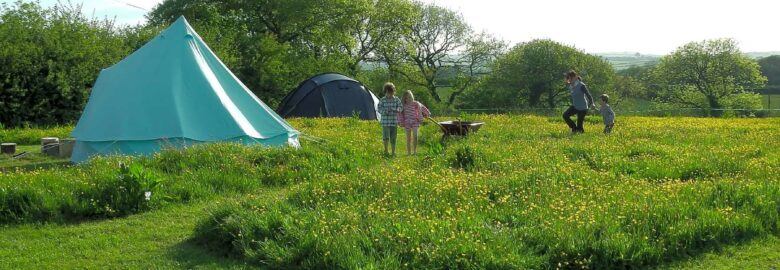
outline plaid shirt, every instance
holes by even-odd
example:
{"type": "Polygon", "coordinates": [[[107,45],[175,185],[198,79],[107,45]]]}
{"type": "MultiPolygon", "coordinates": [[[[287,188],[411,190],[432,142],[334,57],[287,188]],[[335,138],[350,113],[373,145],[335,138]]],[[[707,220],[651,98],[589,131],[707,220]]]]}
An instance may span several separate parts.
{"type": "Polygon", "coordinates": [[[402,112],[403,108],[401,100],[397,97],[393,97],[392,99],[388,99],[387,97],[383,97],[380,101],[378,105],[378,111],[381,115],[380,126],[398,126],[398,114],[402,112]]]}

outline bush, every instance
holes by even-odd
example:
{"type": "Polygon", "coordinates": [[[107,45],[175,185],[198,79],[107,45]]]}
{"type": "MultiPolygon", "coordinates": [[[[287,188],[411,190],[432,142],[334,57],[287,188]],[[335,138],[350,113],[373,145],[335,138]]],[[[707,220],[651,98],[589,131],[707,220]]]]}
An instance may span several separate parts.
{"type": "Polygon", "coordinates": [[[263,209],[263,214],[253,211],[244,211],[249,206],[231,203],[212,213],[210,218],[199,223],[195,228],[193,237],[196,243],[206,246],[211,250],[230,256],[236,256],[273,269],[290,269],[305,265],[313,269],[327,269],[321,262],[313,261],[315,249],[314,242],[307,242],[304,238],[307,233],[298,226],[304,220],[297,220],[301,216],[284,205],[278,205],[263,209]],[[296,247],[292,249],[286,248],[286,244],[295,243],[296,247]]]}
{"type": "Polygon", "coordinates": [[[16,143],[20,145],[39,145],[41,142],[41,138],[48,137],[68,138],[73,128],[72,126],[60,126],[62,127],[38,128],[2,129],[0,129],[0,142],[5,143],[16,143]]]}
{"type": "Polygon", "coordinates": [[[38,220],[47,220],[53,213],[52,209],[48,209],[45,203],[43,195],[30,189],[12,189],[8,190],[4,189],[0,189],[0,224],[15,223],[38,220]]]}
{"type": "Polygon", "coordinates": [[[483,161],[481,155],[472,147],[468,145],[464,145],[466,146],[461,146],[455,149],[454,156],[450,159],[451,167],[458,169],[462,169],[466,171],[472,171],[478,168],[481,162],[483,161]]]}
{"type": "Polygon", "coordinates": [[[727,97],[724,101],[724,107],[730,109],[736,110],[731,112],[731,116],[744,117],[756,116],[756,113],[763,109],[763,101],[762,96],[756,93],[744,93],[740,94],[734,95],[727,97]]]}
{"type": "Polygon", "coordinates": [[[77,221],[83,219],[88,219],[124,216],[149,210],[155,201],[162,199],[158,194],[159,186],[163,181],[150,171],[137,164],[126,165],[121,162],[118,170],[102,166],[82,169],[78,168],[66,173],[50,172],[34,172],[30,174],[22,174],[8,180],[13,181],[4,187],[0,187],[0,223],[16,223],[50,221],[54,222],[77,221]],[[86,170],[94,170],[89,175],[86,170]],[[25,183],[25,185],[19,185],[13,183],[25,183]]]}
{"type": "Polygon", "coordinates": [[[27,124],[46,125],[71,123],[77,120],[87,100],[89,93],[89,85],[93,84],[100,70],[113,64],[131,51],[112,21],[85,18],[78,5],[58,4],[51,8],[41,8],[38,3],[20,1],[12,5],[3,4],[0,8],[0,89],[0,122],[9,127],[17,127],[27,124]]]}
{"type": "Polygon", "coordinates": [[[250,193],[264,186],[282,186],[324,178],[331,174],[351,172],[362,163],[372,160],[346,147],[333,143],[319,143],[299,149],[259,146],[248,146],[227,143],[198,145],[184,149],[168,148],[150,157],[99,157],[81,165],[63,169],[26,172],[22,171],[5,174],[0,172],[0,223],[49,222],[60,222],[119,217],[146,211],[173,203],[180,203],[210,198],[222,194],[237,193],[241,194],[250,193]]]}
{"type": "Polygon", "coordinates": [[[134,164],[128,165],[120,163],[117,178],[106,181],[101,181],[96,184],[94,188],[88,188],[81,191],[81,195],[76,198],[80,204],[85,205],[83,213],[77,213],[82,216],[89,217],[116,217],[128,215],[149,210],[152,197],[156,198],[159,184],[165,181],[156,176],[152,171],[145,169],[140,164],[134,164]]]}

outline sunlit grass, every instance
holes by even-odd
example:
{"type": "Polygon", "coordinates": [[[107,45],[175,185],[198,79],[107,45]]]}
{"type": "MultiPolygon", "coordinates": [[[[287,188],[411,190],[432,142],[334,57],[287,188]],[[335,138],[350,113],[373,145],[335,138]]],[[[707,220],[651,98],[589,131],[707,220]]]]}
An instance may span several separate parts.
{"type": "Polygon", "coordinates": [[[217,254],[227,254],[255,266],[277,268],[470,268],[617,268],[654,266],[727,245],[780,233],[780,186],[779,119],[620,118],[613,135],[601,135],[599,118],[588,118],[587,134],[572,136],[558,117],[465,115],[467,119],[487,122],[481,131],[467,138],[454,138],[442,141],[440,132],[432,124],[422,128],[420,156],[405,156],[404,135],[399,136],[399,158],[383,158],[378,124],[354,119],[291,119],[291,124],[306,134],[303,150],[217,145],[165,151],[150,158],[100,158],[87,165],[68,168],[0,173],[0,216],[12,224],[106,218],[98,216],[62,215],[62,209],[82,209],[73,192],[91,191],[94,186],[117,177],[117,161],[140,165],[166,180],[152,198],[151,212],[164,211],[182,204],[221,202],[200,217],[192,233],[194,243],[217,254]],[[8,206],[19,202],[8,195],[25,194],[40,213],[8,220],[8,206]],[[259,196],[267,189],[280,190],[273,196],[259,196]]]}
{"type": "MultiPolygon", "coordinates": [[[[398,159],[297,186],[285,200],[245,200],[216,210],[213,216],[203,221],[194,235],[211,246],[218,245],[256,264],[282,268],[302,266],[306,268],[606,268],[655,265],[724,244],[734,243],[778,232],[780,209],[780,184],[778,180],[777,127],[777,120],[730,120],[679,118],[667,119],[623,118],[615,135],[607,136],[594,131],[582,136],[569,136],[558,119],[531,117],[478,116],[488,124],[483,131],[469,138],[449,141],[443,153],[398,159]],[[465,155],[471,165],[468,169],[454,161],[465,155]]],[[[375,131],[350,132],[348,136],[360,141],[372,141],[375,131]]],[[[433,146],[436,131],[429,128],[423,144],[433,146]]],[[[312,134],[326,138],[341,138],[346,133],[330,134],[312,130],[312,134]]],[[[598,119],[592,119],[589,130],[598,130],[598,119]]],[[[370,152],[378,146],[374,143],[361,150],[370,152]]]]}

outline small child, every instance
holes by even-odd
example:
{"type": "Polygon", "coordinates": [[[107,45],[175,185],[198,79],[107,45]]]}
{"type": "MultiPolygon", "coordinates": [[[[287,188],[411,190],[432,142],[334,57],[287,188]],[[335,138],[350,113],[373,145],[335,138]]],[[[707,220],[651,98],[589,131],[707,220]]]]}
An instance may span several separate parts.
{"type": "Polygon", "coordinates": [[[377,107],[377,109],[381,116],[380,123],[382,127],[384,150],[385,157],[389,155],[388,150],[388,144],[392,144],[392,155],[395,156],[396,150],[397,131],[398,121],[398,115],[403,111],[402,102],[398,97],[394,96],[396,89],[393,83],[387,82],[383,88],[385,95],[380,101],[377,107]]]}
{"type": "Polygon", "coordinates": [[[602,94],[600,100],[600,112],[602,116],[605,127],[604,132],[606,134],[610,134],[614,126],[615,114],[610,105],[609,104],[609,96],[606,94],[602,94]]]}
{"type": "Polygon", "coordinates": [[[407,154],[409,155],[413,154],[416,155],[418,142],[418,130],[423,120],[431,115],[430,111],[422,104],[416,101],[411,90],[407,90],[403,97],[403,112],[399,116],[400,125],[405,128],[407,140],[407,154]]]}

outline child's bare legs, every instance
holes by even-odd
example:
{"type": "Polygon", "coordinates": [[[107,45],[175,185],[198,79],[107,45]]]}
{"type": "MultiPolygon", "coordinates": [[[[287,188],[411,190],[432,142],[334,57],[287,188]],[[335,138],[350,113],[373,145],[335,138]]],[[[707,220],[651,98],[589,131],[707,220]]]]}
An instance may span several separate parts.
{"type": "Polygon", "coordinates": [[[418,140],[418,129],[420,128],[414,128],[412,129],[413,139],[413,153],[415,156],[417,152],[418,140]]]}
{"type": "Polygon", "coordinates": [[[407,145],[406,143],[407,151],[407,155],[411,155],[412,145],[412,129],[408,128],[405,128],[406,133],[407,145]]]}

